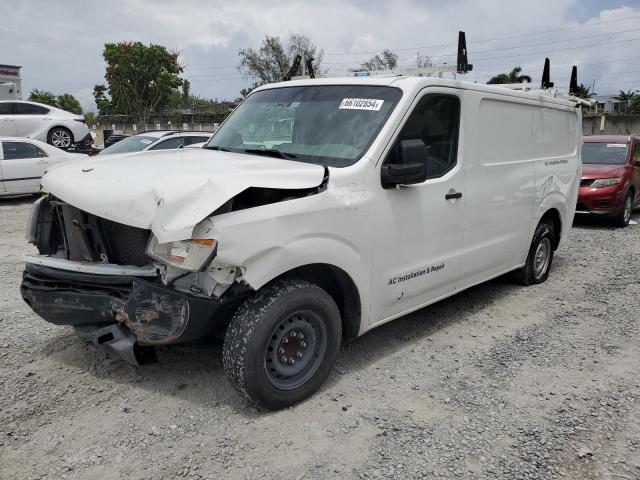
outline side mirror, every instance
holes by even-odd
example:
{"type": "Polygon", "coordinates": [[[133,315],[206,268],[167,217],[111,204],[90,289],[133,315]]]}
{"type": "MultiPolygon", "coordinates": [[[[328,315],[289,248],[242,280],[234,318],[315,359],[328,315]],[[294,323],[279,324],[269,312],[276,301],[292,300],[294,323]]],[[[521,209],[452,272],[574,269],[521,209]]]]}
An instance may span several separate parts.
{"type": "Polygon", "coordinates": [[[392,188],[398,185],[407,185],[421,183],[427,179],[426,147],[422,139],[412,139],[410,140],[402,140],[399,145],[399,159],[400,163],[386,164],[382,166],[381,175],[382,187],[386,189],[392,188]]]}

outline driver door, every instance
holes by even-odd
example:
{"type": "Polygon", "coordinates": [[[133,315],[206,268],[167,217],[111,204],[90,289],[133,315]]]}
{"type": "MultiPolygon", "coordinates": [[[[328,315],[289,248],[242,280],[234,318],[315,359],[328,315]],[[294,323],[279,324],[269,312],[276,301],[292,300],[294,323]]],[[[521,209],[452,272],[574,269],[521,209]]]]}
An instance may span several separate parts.
{"type": "Polygon", "coordinates": [[[384,163],[397,163],[396,144],[402,140],[420,139],[424,142],[428,179],[422,183],[383,190],[376,223],[382,228],[376,236],[378,240],[375,248],[372,284],[372,323],[388,320],[448,295],[454,291],[460,274],[464,233],[465,191],[466,174],[463,163],[462,149],[458,149],[462,101],[461,93],[457,90],[429,87],[416,99],[410,113],[385,158],[384,163]]]}

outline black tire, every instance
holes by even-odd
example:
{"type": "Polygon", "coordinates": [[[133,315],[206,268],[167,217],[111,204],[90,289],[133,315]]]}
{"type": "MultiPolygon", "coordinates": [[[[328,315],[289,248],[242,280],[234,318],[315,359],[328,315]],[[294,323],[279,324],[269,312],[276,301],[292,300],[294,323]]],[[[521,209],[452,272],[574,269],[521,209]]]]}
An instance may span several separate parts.
{"type": "Polygon", "coordinates": [[[74,142],[74,140],[72,132],[66,128],[62,127],[54,127],[48,132],[47,139],[47,143],[58,148],[65,149],[69,148],[74,142]]]}
{"type": "Polygon", "coordinates": [[[302,401],[317,391],[331,372],[340,348],[342,330],[340,312],[331,296],[316,285],[300,280],[281,280],[265,287],[243,303],[233,316],[225,336],[223,351],[223,362],[225,374],[232,385],[239,393],[254,403],[271,410],[280,409],[302,401]]]}
{"type": "Polygon", "coordinates": [[[628,226],[630,221],[633,208],[633,203],[634,197],[633,193],[630,189],[626,195],[624,201],[618,214],[615,218],[615,225],[623,228],[628,226]]]}
{"type": "Polygon", "coordinates": [[[528,253],[526,262],[524,266],[514,272],[517,280],[522,284],[527,286],[533,284],[543,283],[548,277],[553,259],[554,249],[557,243],[556,236],[553,225],[545,223],[541,221],[536,228],[530,248],[528,253]],[[541,251],[545,257],[541,259],[541,251]]]}

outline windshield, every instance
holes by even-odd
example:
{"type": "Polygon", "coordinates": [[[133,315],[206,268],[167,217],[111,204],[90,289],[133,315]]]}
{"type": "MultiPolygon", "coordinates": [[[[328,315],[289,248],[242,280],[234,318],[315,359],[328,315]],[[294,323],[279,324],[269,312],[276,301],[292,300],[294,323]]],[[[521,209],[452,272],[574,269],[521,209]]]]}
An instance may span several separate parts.
{"type": "Polygon", "coordinates": [[[353,164],[360,158],[371,143],[402,95],[400,89],[384,86],[340,85],[289,87],[269,89],[250,95],[225,122],[204,148],[256,154],[264,153],[273,156],[329,166],[343,167],[353,164]]]}
{"type": "Polygon", "coordinates": [[[627,156],[627,144],[623,143],[584,143],[582,149],[582,163],[587,164],[622,165],[626,164],[627,156]]]}
{"type": "Polygon", "coordinates": [[[128,137],[118,142],[103,150],[100,154],[113,154],[137,152],[145,149],[157,139],[153,137],[138,135],[133,135],[135,136],[128,137]]]}

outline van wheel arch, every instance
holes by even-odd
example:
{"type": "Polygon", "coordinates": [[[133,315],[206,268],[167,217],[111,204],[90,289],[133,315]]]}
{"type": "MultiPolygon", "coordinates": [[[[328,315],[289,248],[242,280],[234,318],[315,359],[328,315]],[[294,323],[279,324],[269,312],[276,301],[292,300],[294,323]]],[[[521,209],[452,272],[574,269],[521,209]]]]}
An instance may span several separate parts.
{"type": "Polygon", "coordinates": [[[338,307],[342,319],[343,337],[348,340],[356,338],[360,332],[362,313],[360,295],[356,284],[346,272],[338,267],[328,264],[315,263],[297,267],[273,279],[269,284],[284,279],[298,279],[314,284],[321,288],[331,296],[338,307]]]}
{"type": "Polygon", "coordinates": [[[555,236],[553,246],[554,252],[558,247],[562,233],[562,223],[560,214],[558,210],[553,207],[545,212],[540,221],[540,223],[550,224],[553,228],[555,236]]]}

